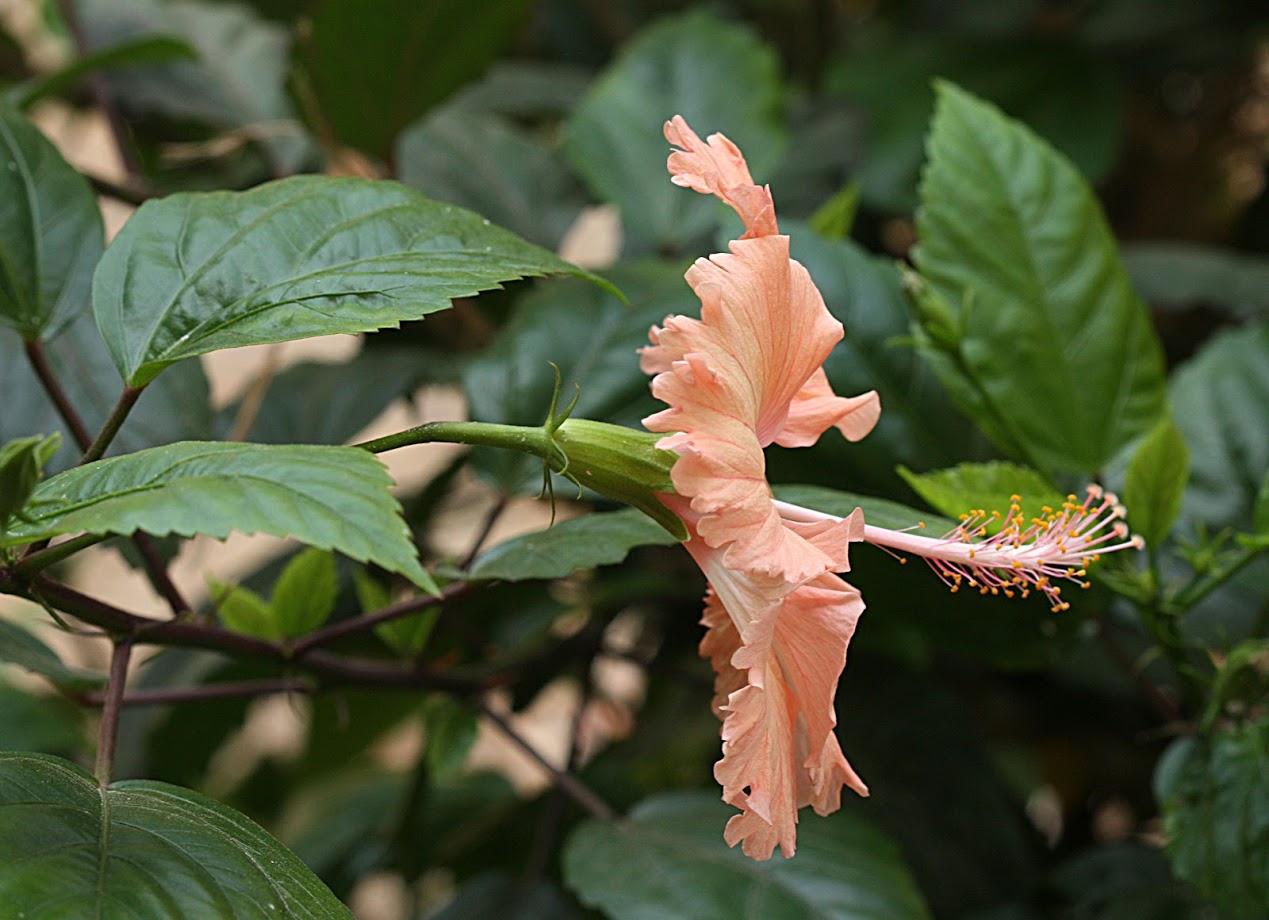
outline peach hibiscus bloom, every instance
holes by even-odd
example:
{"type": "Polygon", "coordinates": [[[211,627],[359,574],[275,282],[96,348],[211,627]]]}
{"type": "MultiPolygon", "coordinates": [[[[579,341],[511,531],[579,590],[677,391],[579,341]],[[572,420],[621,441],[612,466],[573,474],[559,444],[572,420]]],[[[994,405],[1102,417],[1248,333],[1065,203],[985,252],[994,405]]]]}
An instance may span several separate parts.
{"type": "Polygon", "coordinates": [[[674,183],[720,198],[740,214],[746,232],[729,245],[730,252],[698,260],[685,277],[702,302],[701,320],[673,315],[649,334],[653,344],[642,352],[641,367],[654,375],[651,392],[670,407],[643,420],[649,431],[668,433],[657,445],[680,455],[670,474],[677,493],[660,496],[689,528],[688,550],[710,580],[703,622],[709,629],[699,648],[716,669],[715,711],[722,719],[722,758],[714,769],[726,801],[742,810],[726,826],[725,839],[755,859],[769,859],[777,845],[787,858],[795,853],[797,810],[809,804],[822,816],[838,809],[843,784],[866,796],[867,787],[845,759],[835,736],[834,696],[851,637],[864,605],[858,591],[834,573],[849,571],[848,544],[865,538],[862,512],[842,519],[805,521],[782,516],[766,480],[763,449],[769,445],[808,446],[832,426],[854,442],[870,432],[880,415],[876,392],[850,398],[834,396],[821,365],[843,334],[804,267],[789,257],[789,237],[779,234],[770,189],[754,184],[742,153],[720,133],[703,142],[679,115],[665,125],[665,137],[676,147],[667,164],[674,183]]]}

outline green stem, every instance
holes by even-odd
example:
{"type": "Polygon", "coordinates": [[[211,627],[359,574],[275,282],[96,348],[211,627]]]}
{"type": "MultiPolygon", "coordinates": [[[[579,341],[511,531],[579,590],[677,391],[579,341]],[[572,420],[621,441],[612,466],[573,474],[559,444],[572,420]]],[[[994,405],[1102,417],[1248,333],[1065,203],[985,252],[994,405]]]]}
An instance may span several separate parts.
{"type": "Polygon", "coordinates": [[[542,427],[530,427],[478,422],[434,422],[355,445],[373,453],[378,453],[416,444],[441,442],[493,447],[514,450],[535,455],[557,467],[562,467],[564,461],[550,434],[542,427]]]}
{"type": "Polygon", "coordinates": [[[144,386],[138,387],[125,386],[120,398],[95,439],[85,452],[80,461],[81,465],[98,460],[103,456],[122,426],[128,415],[144,390],[144,386]]]}
{"type": "Polygon", "coordinates": [[[1171,606],[1179,611],[1182,615],[1212,592],[1230,579],[1259,555],[1263,550],[1259,548],[1246,549],[1219,571],[1191,584],[1172,599],[1171,606]]]}

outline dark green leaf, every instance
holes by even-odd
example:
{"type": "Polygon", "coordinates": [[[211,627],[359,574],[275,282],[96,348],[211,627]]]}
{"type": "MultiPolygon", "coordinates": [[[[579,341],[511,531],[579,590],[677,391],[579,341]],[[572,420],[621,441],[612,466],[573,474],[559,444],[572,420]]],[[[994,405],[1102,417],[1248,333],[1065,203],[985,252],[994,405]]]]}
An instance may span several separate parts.
{"type": "Polygon", "coordinates": [[[402,133],[397,146],[397,174],[400,180],[433,198],[469,207],[533,243],[555,250],[588,199],[565,165],[560,151],[500,116],[468,111],[455,105],[440,109],[402,133]]]}
{"type": "Polygon", "coordinates": [[[247,818],[221,804],[189,790],[158,782],[124,781],[102,790],[91,776],[73,764],[49,756],[0,754],[0,846],[0,897],[13,917],[94,917],[103,920],[132,920],[186,916],[255,918],[280,917],[344,920],[353,916],[296,857],[247,818]]]}
{"type": "MultiPolygon", "coordinates": [[[[915,474],[905,468],[899,467],[900,476],[932,507],[952,517],[979,509],[988,513],[999,511],[1003,517],[1010,509],[1013,494],[1021,497],[1022,516],[1026,519],[1041,516],[1043,507],[1060,508],[1065,498],[1047,479],[1029,468],[1006,462],[963,463],[953,468],[922,474],[915,474]]],[[[988,528],[989,532],[999,529],[1000,523],[988,528]]]]}
{"type": "Polygon", "coordinates": [[[170,363],[219,349],[338,333],[371,331],[448,308],[452,299],[499,287],[502,282],[554,272],[585,273],[464,209],[434,202],[398,184],[359,179],[309,176],[271,182],[246,192],[185,193],[144,204],[112,242],[94,278],[93,303],[99,327],[124,378],[133,386],[145,385],[170,363]]]}
{"type": "Polygon", "coordinates": [[[857,508],[863,508],[866,523],[894,530],[903,530],[924,522],[931,533],[947,533],[955,528],[955,521],[914,509],[897,502],[812,485],[777,485],[772,489],[777,499],[808,508],[844,517],[850,514],[857,508]]]}
{"type": "Polygon", "coordinates": [[[482,72],[512,38],[524,19],[528,0],[490,0],[475,5],[461,0],[378,0],[373,15],[368,15],[362,0],[326,0],[316,9],[301,55],[322,121],[335,140],[389,161],[398,132],[482,72]]]}
{"type": "Polygon", "coordinates": [[[24,111],[28,111],[39,101],[67,90],[97,71],[143,64],[164,63],[198,57],[192,47],[183,40],[161,36],[152,36],[128,41],[79,58],[58,71],[28,82],[13,91],[14,103],[24,111]]]}
{"type": "Polygon", "coordinates": [[[420,567],[399,507],[388,491],[392,481],[379,461],[365,451],[349,447],[287,446],[185,442],[91,463],[54,476],[39,485],[25,511],[28,521],[11,527],[7,536],[0,536],[0,546],[26,543],[65,533],[129,534],[139,529],[157,536],[173,533],[186,537],[199,533],[223,539],[233,531],[293,537],[309,545],[338,551],[354,560],[372,562],[388,570],[401,573],[429,591],[436,589],[429,575],[420,567]]]}
{"type": "Polygon", "coordinates": [[[581,66],[556,61],[502,60],[494,62],[482,78],[466,85],[455,96],[452,104],[466,111],[492,113],[519,119],[531,119],[568,114],[587,90],[593,75],[581,66]]]}
{"type": "Polygon", "coordinates": [[[408,657],[416,657],[427,647],[441,610],[435,607],[413,614],[400,617],[378,624],[374,628],[375,634],[387,645],[399,654],[408,657]]]}
{"type": "Polygon", "coordinates": [[[63,698],[37,695],[27,690],[19,690],[0,679],[0,750],[15,752],[32,752],[78,754],[86,747],[86,740],[83,711],[63,698]]]}
{"type": "Polygon", "coordinates": [[[922,139],[934,108],[931,78],[944,77],[995,103],[1052,142],[1093,181],[1099,181],[1113,163],[1121,131],[1121,104],[1114,73],[1086,49],[1061,41],[1030,42],[1011,35],[1007,41],[967,41],[963,36],[883,32],[877,29],[840,54],[830,66],[826,81],[828,92],[863,109],[864,157],[856,172],[866,204],[893,213],[910,213],[917,204],[917,183],[922,157],[922,139]]]}
{"type": "Polygon", "coordinates": [[[576,109],[568,125],[566,150],[572,163],[597,196],[620,207],[626,233],[648,243],[676,247],[704,235],[718,223],[722,211],[715,201],[671,184],[665,165],[668,148],[661,126],[675,114],[681,114],[702,137],[721,131],[741,147],[758,182],[773,167],[785,140],[781,110],[783,91],[777,55],[748,28],[722,21],[702,9],[659,21],[628,44],[576,109]]]}
{"type": "Polygon", "coordinates": [[[1269,259],[1228,249],[1191,243],[1157,242],[1136,242],[1123,245],[1123,260],[1138,293],[1149,304],[1163,306],[1216,305],[1239,315],[1269,315],[1269,259]]]}
{"type": "MultiPolygon", "coordinates": [[[[200,362],[192,361],[173,369],[146,389],[111,446],[111,453],[124,453],[181,440],[199,440],[213,437],[208,383],[200,362]]],[[[90,313],[85,312],[58,336],[44,345],[47,360],[71,404],[76,408],[89,432],[97,432],[115,403],[122,388],[119,375],[90,313]]],[[[80,454],[69,431],[28,362],[19,336],[0,326],[0,393],[4,394],[4,412],[0,414],[0,439],[61,430],[64,448],[48,463],[48,471],[56,472],[74,465],[80,454]]]]}
{"type": "Polygon", "coordinates": [[[722,837],[724,824],[733,810],[709,793],[666,794],[645,801],[632,812],[627,823],[588,821],[570,835],[564,851],[564,880],[583,902],[619,920],[757,916],[772,920],[801,920],[806,917],[893,920],[930,917],[926,907],[894,844],[862,819],[842,814],[808,819],[800,824],[797,859],[757,862],[726,846],[722,837]]]}
{"type": "Polygon", "coordinates": [[[328,551],[309,547],[292,557],[283,570],[274,587],[270,602],[271,614],[282,637],[292,637],[302,635],[322,625],[333,612],[338,591],[335,560],[328,551]]]}
{"type": "Polygon", "coordinates": [[[657,523],[634,508],[610,513],[593,513],[556,524],[549,529],[512,538],[483,553],[470,569],[470,578],[510,580],[565,578],[578,569],[588,569],[621,562],[633,547],[647,545],[670,545],[678,541],[657,523]]]}
{"type": "Polygon", "coordinates": [[[55,434],[47,437],[38,435],[12,440],[0,446],[0,526],[25,505],[40,478],[45,465],[57,451],[61,440],[60,435],[55,434]]]}
{"type": "Polygon", "coordinates": [[[1239,916],[1258,917],[1269,900],[1269,806],[1269,718],[1220,731],[1206,738],[1183,738],[1175,741],[1158,764],[1154,788],[1162,806],[1167,848],[1177,875],[1193,884],[1203,895],[1239,916]]]}
{"type": "Polygon", "coordinates": [[[242,5],[181,0],[82,0],[77,4],[83,29],[93,50],[106,49],[149,36],[167,36],[188,42],[197,54],[197,60],[137,66],[106,73],[111,97],[127,110],[201,122],[218,129],[241,130],[265,150],[275,175],[297,172],[315,156],[315,147],[297,120],[286,88],[290,31],[279,24],[267,22],[242,5]]]}
{"type": "Polygon", "coordinates": [[[1236,720],[1265,709],[1269,704],[1269,639],[1257,638],[1240,642],[1222,656],[1217,657],[1218,668],[1213,679],[1203,719],[1204,728],[1210,728],[1218,718],[1225,717],[1236,720]]]}
{"type": "MultiPolygon", "coordinates": [[[[630,299],[629,305],[602,289],[570,281],[549,285],[518,301],[513,315],[491,347],[469,364],[462,379],[472,420],[537,426],[544,420],[556,382],[552,362],[560,369],[563,399],[568,400],[581,387],[574,417],[638,426],[640,419],[660,408],[649,392],[649,377],[640,370],[637,349],[647,344],[650,325],[663,321],[667,314],[684,312],[694,301],[678,264],[658,261],[619,266],[610,273],[613,281],[630,299]]],[[[507,492],[536,492],[541,486],[541,461],[506,451],[481,450],[472,458],[476,469],[507,492]]]]}
{"type": "Polygon", "coordinates": [[[494,871],[468,880],[460,887],[453,900],[438,912],[429,916],[428,920],[470,920],[483,917],[496,917],[500,920],[582,920],[582,914],[554,885],[546,881],[528,883],[502,872],[494,871]]]}
{"type": "Polygon", "coordinates": [[[1151,546],[1161,545],[1178,515],[1189,472],[1189,451],[1183,436],[1169,415],[1165,415],[1137,449],[1127,470],[1123,497],[1130,514],[1131,527],[1151,546]]]}
{"type": "Polygon", "coordinates": [[[1152,428],[1163,410],[1163,358],[1147,314],[1120,263],[1113,238],[1090,188],[1071,163],[1023,126],[1004,117],[999,110],[946,83],[938,83],[938,103],[929,138],[929,162],[921,184],[922,205],[917,220],[921,242],[914,255],[918,269],[945,301],[960,307],[960,340],[955,349],[959,372],[979,394],[992,417],[975,419],[992,431],[1004,429],[1008,446],[1020,446],[1028,463],[1045,472],[1097,470],[1128,442],[1152,428]]]}
{"type": "Polygon", "coordinates": [[[1190,450],[1190,478],[1182,501],[1181,522],[1190,531],[1200,522],[1212,530],[1230,526],[1249,532],[1253,526],[1253,511],[1269,462],[1269,389],[1269,325],[1255,325],[1215,335],[1196,356],[1176,370],[1170,382],[1170,396],[1175,422],[1190,450]]]}
{"type": "Polygon", "coordinates": [[[0,618],[0,661],[4,661],[45,677],[58,686],[73,691],[99,688],[106,681],[103,675],[65,665],[55,653],[32,633],[14,623],[0,618]]]}
{"type": "Polygon", "coordinates": [[[85,179],[63,159],[57,149],[31,123],[8,107],[0,104],[0,324],[12,326],[22,338],[33,341],[53,337],[87,306],[93,270],[102,254],[104,239],[102,220],[94,194],[85,179]]]}

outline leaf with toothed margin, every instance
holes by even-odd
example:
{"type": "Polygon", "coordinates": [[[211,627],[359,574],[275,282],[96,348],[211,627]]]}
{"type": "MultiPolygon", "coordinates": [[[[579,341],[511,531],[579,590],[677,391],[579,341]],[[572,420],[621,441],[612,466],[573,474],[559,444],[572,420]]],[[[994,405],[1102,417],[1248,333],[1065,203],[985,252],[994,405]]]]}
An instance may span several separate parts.
{"type": "Polygon", "coordinates": [[[212,442],[182,442],[87,464],[48,478],[36,488],[22,512],[25,519],[0,532],[0,547],[19,545],[69,533],[130,534],[139,530],[156,536],[204,534],[222,539],[234,531],[288,537],[399,573],[431,593],[438,589],[420,565],[397,502],[388,491],[393,482],[377,458],[358,447],[286,446],[212,442]]]}
{"type": "Polygon", "coordinates": [[[145,203],[123,228],[102,257],[93,280],[93,308],[101,334],[127,384],[142,387],[174,362],[220,349],[287,341],[328,334],[369,332],[449,308],[454,298],[472,296],[521,278],[564,272],[600,280],[465,209],[432,201],[398,183],[360,179],[304,176],[267,183],[245,192],[184,193],[145,203]]]}

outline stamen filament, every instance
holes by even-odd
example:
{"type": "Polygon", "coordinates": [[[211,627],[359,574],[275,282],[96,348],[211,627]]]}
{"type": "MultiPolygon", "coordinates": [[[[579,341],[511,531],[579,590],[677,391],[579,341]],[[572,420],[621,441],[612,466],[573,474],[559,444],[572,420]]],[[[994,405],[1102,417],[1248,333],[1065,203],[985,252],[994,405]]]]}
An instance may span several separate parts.
{"type": "MultiPolygon", "coordinates": [[[[976,509],[962,515],[958,526],[940,539],[866,524],[863,540],[888,551],[921,556],[954,593],[964,585],[984,593],[1027,596],[1033,588],[1046,594],[1055,612],[1070,609],[1055,581],[1066,580],[1085,588],[1090,584],[1084,580],[1089,566],[1105,553],[1143,546],[1142,538],[1130,534],[1124,519],[1126,512],[1115,496],[1092,484],[1083,503],[1070,495],[1058,510],[1045,506],[1041,516],[1025,520],[1021,512],[1021,499],[1014,495],[1007,515],[976,509]],[[1001,530],[987,537],[987,526],[1001,521],[1001,530]]],[[[777,500],[776,508],[786,520],[803,522],[838,521],[839,517],[777,500]]]]}

